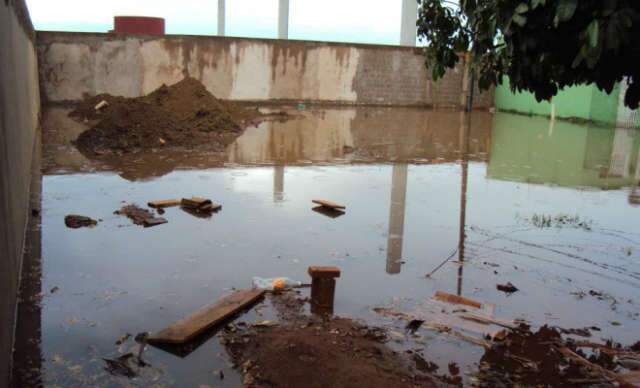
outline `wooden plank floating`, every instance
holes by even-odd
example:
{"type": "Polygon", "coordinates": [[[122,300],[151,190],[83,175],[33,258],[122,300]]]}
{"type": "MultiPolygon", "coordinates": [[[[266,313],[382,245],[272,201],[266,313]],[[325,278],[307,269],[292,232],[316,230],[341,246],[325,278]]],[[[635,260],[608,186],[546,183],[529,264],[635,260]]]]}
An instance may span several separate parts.
{"type": "Polygon", "coordinates": [[[159,217],[155,217],[153,218],[148,218],[144,220],[143,219],[143,223],[144,227],[151,227],[167,223],[168,222],[165,218],[159,217]]]}
{"type": "Polygon", "coordinates": [[[170,199],[168,200],[161,200],[148,202],[148,206],[154,208],[160,208],[171,207],[180,205],[181,201],[182,200],[176,199],[170,199]]]}
{"type": "Polygon", "coordinates": [[[207,330],[221,323],[238,312],[254,304],[264,295],[265,291],[256,289],[247,289],[243,290],[238,290],[224,297],[213,304],[202,308],[191,315],[178,321],[162,330],[156,333],[151,334],[148,339],[149,342],[178,344],[187,342],[193,339],[207,330]]]}
{"type": "Polygon", "coordinates": [[[208,199],[199,197],[194,197],[190,198],[183,198],[181,201],[181,205],[185,207],[197,209],[212,204],[212,201],[208,199]]]}
{"type": "Polygon", "coordinates": [[[465,305],[479,309],[482,308],[482,303],[478,302],[477,301],[460,296],[451,294],[441,291],[436,291],[434,298],[438,300],[453,304],[460,304],[465,305]]]}
{"type": "Polygon", "coordinates": [[[327,208],[336,209],[346,209],[346,207],[344,206],[328,200],[316,199],[315,199],[311,202],[320,205],[327,208]]]}

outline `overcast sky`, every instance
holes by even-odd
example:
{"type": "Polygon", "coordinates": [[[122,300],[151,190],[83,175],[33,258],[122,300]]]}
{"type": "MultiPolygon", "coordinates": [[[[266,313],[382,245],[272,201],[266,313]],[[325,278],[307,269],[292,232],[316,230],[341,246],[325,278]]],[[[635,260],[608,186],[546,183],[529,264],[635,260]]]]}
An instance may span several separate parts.
{"type": "MultiPolygon", "coordinates": [[[[105,32],[112,28],[114,15],[136,15],[164,17],[166,21],[166,33],[174,34],[215,35],[217,30],[217,0],[33,0],[27,0],[32,20],[37,30],[51,30],[105,32]]],[[[290,0],[290,18],[289,35],[291,39],[300,39],[353,42],[395,44],[399,41],[400,27],[401,0],[290,0]]],[[[277,31],[278,0],[226,0],[226,35],[234,36],[276,38],[277,31]]]]}

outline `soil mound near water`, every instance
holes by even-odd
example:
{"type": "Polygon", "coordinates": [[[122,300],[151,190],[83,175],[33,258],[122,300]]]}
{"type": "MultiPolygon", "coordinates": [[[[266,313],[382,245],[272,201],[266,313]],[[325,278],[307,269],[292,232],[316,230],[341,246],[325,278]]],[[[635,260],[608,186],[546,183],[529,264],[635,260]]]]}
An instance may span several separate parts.
{"type": "Polygon", "coordinates": [[[109,152],[130,152],[134,150],[176,146],[190,148],[202,145],[214,150],[221,150],[236,139],[243,131],[244,127],[262,116],[259,111],[216,98],[196,79],[188,77],[173,85],[169,86],[164,85],[146,96],[131,98],[120,97],[103,94],[89,98],[80,103],[69,115],[78,119],[96,123],[77,138],[76,144],[80,151],[98,154],[109,152]],[[97,110],[96,105],[106,100],[107,105],[97,110]]]}

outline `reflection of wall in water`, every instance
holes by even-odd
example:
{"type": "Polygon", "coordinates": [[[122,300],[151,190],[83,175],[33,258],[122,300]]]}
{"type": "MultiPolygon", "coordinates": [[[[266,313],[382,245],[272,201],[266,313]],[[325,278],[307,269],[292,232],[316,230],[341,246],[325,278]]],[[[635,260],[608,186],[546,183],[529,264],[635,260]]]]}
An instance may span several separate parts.
{"type": "Polygon", "coordinates": [[[629,169],[635,167],[640,138],[637,131],[622,129],[609,129],[560,121],[556,121],[553,132],[549,132],[548,120],[542,118],[500,113],[496,115],[492,138],[491,156],[488,167],[488,176],[492,178],[543,184],[548,183],[571,187],[588,186],[609,189],[627,186],[632,183],[630,177],[635,173],[629,169]]]}
{"type": "Polygon", "coordinates": [[[294,119],[283,122],[263,122],[259,126],[248,128],[227,150],[229,162],[239,163],[251,163],[274,162],[291,163],[304,160],[323,161],[328,161],[344,156],[344,146],[353,146],[349,124],[354,114],[354,110],[346,109],[333,109],[320,112],[304,112],[304,118],[294,119]]]}
{"type": "MultiPolygon", "coordinates": [[[[460,113],[452,110],[445,110],[437,111],[406,108],[387,109],[359,110],[352,122],[352,129],[354,141],[357,148],[370,153],[374,156],[384,157],[406,161],[417,158],[425,158],[433,161],[439,158],[446,161],[458,160],[460,156],[460,113]]],[[[476,158],[484,158],[489,151],[492,122],[492,115],[486,112],[473,112],[472,117],[472,128],[470,136],[470,152],[476,158]]]]}
{"type": "MultiPolygon", "coordinates": [[[[359,108],[333,109],[303,112],[304,118],[291,120],[284,122],[266,122],[254,128],[250,128],[228,148],[228,161],[239,163],[262,163],[266,162],[293,163],[306,160],[329,161],[339,158],[349,158],[357,157],[404,161],[415,159],[428,159],[433,162],[442,161],[452,161],[460,158],[459,113],[454,111],[440,111],[406,108],[359,108]],[[345,152],[344,146],[356,148],[354,153],[345,152]]],[[[484,159],[490,148],[490,138],[492,115],[485,112],[473,113],[470,148],[473,157],[484,159]]]]}
{"type": "Polygon", "coordinates": [[[391,191],[390,204],[388,234],[386,272],[390,274],[395,274],[400,273],[402,262],[402,257],[403,243],[407,185],[408,164],[394,164],[392,171],[391,191]]]}

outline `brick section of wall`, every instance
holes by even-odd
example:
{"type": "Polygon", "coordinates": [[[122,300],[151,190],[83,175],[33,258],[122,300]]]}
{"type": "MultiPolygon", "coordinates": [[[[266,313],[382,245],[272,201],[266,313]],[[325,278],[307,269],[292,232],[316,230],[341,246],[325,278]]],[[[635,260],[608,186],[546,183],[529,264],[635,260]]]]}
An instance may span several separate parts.
{"type": "Polygon", "coordinates": [[[400,105],[431,104],[430,97],[427,93],[427,86],[430,81],[429,73],[425,69],[422,55],[414,50],[390,51],[384,54],[375,49],[363,49],[360,55],[357,72],[353,82],[353,89],[357,92],[358,102],[366,104],[393,104],[400,105]]]}
{"type": "MultiPolygon", "coordinates": [[[[460,107],[464,73],[462,63],[437,82],[431,82],[431,73],[424,65],[424,57],[420,48],[374,45],[200,36],[171,36],[159,37],[86,33],[54,32],[37,32],[41,83],[45,100],[55,102],[80,100],[85,93],[91,95],[106,93],[131,97],[147,94],[163,84],[173,84],[186,75],[199,79],[214,95],[224,99],[251,101],[302,101],[328,103],[460,107]]],[[[488,98],[476,106],[485,108],[492,105],[488,98]]]]}

